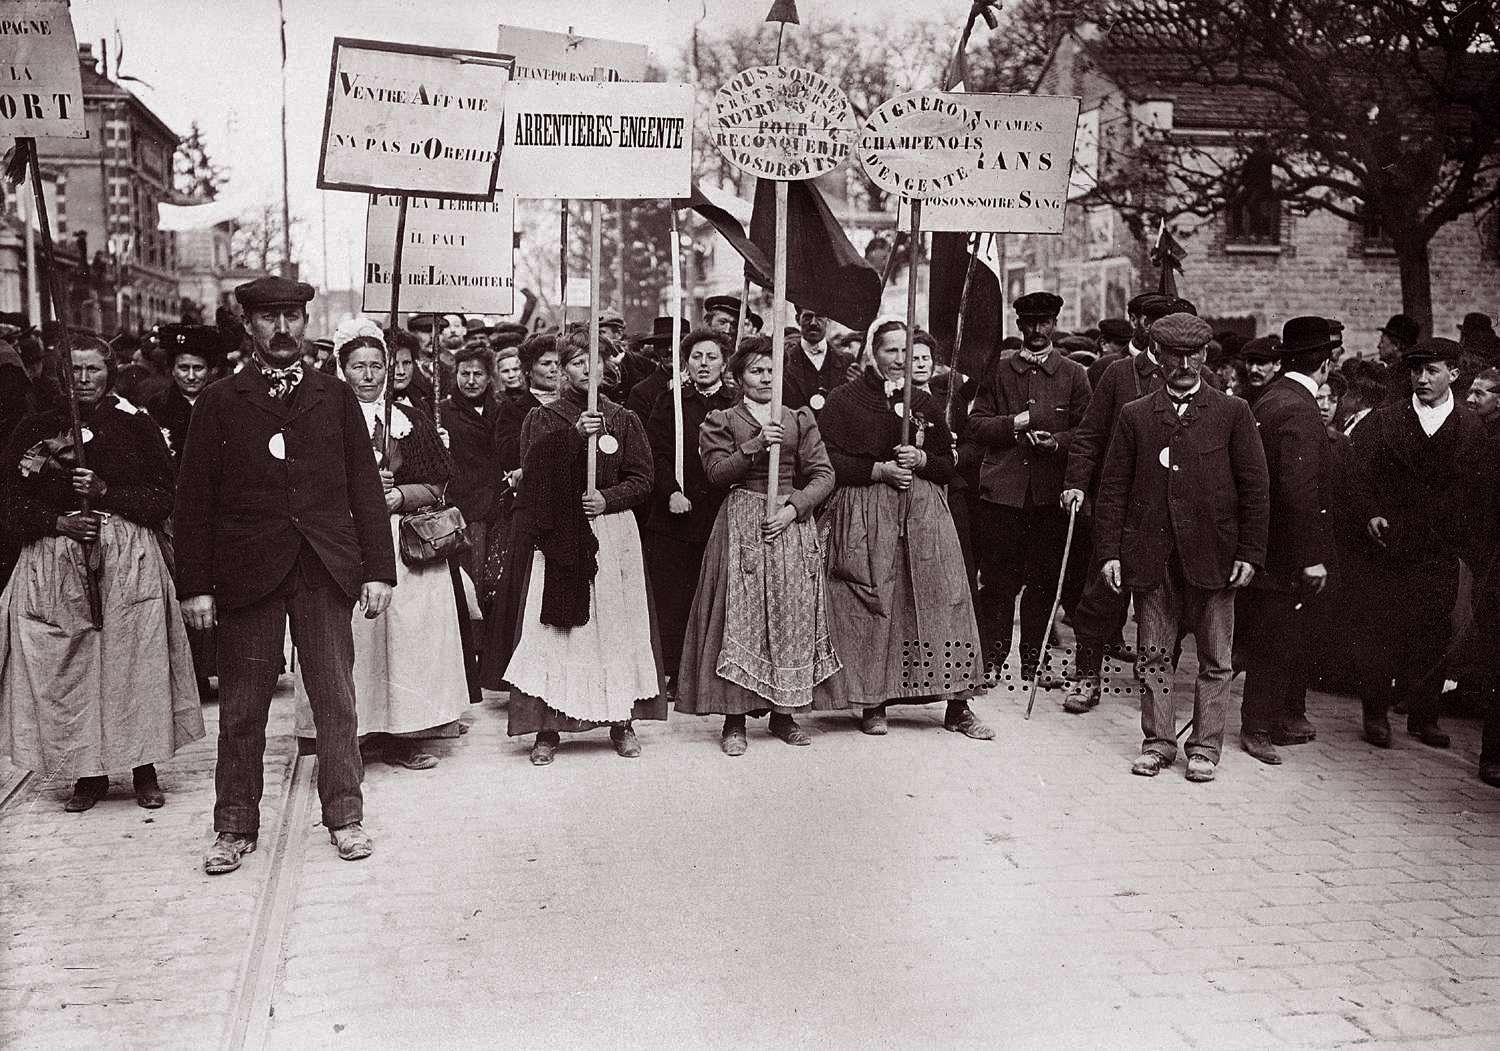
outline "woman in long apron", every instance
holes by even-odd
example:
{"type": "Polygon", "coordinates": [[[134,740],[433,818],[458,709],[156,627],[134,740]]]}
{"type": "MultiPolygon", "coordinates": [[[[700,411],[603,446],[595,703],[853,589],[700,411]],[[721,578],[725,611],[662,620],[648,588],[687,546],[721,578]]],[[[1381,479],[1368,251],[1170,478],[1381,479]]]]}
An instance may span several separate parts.
{"type": "Polygon", "coordinates": [[[839,486],[828,506],[828,590],[833,642],[844,669],[818,687],[815,707],[858,709],[865,734],[887,733],[887,704],[947,701],[944,728],[981,740],[995,736],[971,711],[967,700],[984,682],[980,642],[960,548],[944,490],[955,471],[951,436],[941,403],[928,394],[913,390],[910,444],[901,444],[906,324],[897,318],[877,319],[866,342],[866,367],[860,377],[832,391],[818,421],[839,486]]]}
{"type": "Polygon", "coordinates": [[[769,339],[746,340],[731,362],[731,371],[744,396],[735,406],[710,412],[701,427],[699,449],[708,484],[732,487],[716,516],[705,552],[683,644],[676,703],[679,712],[724,715],[720,746],[728,756],[743,755],[747,748],[746,717],[770,714],[769,732],[792,746],[812,743],[793,715],[812,706],[814,687],[839,671],[830,637],[822,549],[813,515],[834,489],[834,474],[811,409],[782,409],[779,421],[770,415],[773,381],[769,339]],[[778,507],[766,514],[770,443],[778,444],[778,507]]]}
{"type": "Polygon", "coordinates": [[[642,753],[632,720],[667,718],[651,631],[641,544],[632,509],[646,502],[652,488],[652,458],[644,427],[635,414],[601,396],[597,412],[586,411],[590,368],[587,336],[580,334],[561,341],[562,389],[558,399],[530,411],[522,427],[519,444],[522,468],[503,589],[485,648],[484,686],[510,689],[507,732],[512,736],[535,734],[529,758],[535,766],[551,764],[563,733],[580,733],[607,726],[617,754],[630,759],[642,753]],[[598,438],[596,487],[586,488],[586,446],[590,435],[598,438]]]}

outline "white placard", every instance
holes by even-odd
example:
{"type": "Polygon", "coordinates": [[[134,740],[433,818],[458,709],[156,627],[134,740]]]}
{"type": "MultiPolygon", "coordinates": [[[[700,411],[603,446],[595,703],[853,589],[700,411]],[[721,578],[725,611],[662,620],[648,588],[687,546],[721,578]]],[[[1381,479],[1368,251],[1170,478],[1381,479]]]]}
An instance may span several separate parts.
{"type": "MultiPolygon", "coordinates": [[[[513,246],[514,215],[513,198],[498,192],[492,202],[413,197],[408,202],[399,307],[402,313],[509,314],[514,310],[513,246]]],[[[386,314],[390,308],[391,275],[399,206],[397,195],[371,195],[367,209],[363,311],[386,314]]]]}
{"type": "Polygon", "coordinates": [[[853,112],[846,96],[831,80],[809,70],[775,66],[744,69],[723,85],[715,95],[712,131],[714,145],[736,169],[758,177],[780,180],[807,180],[833,170],[847,157],[857,132],[853,112]]]}
{"type": "Polygon", "coordinates": [[[517,198],[642,199],[687,197],[691,195],[692,167],[693,86],[684,83],[564,82],[532,80],[512,83],[507,94],[506,131],[499,186],[517,198]]]}
{"type": "Polygon", "coordinates": [[[7,142],[18,137],[86,137],[80,67],[77,46],[66,0],[8,0],[0,5],[0,140],[7,142]]]}
{"type": "Polygon", "coordinates": [[[951,95],[980,116],[983,146],[979,164],[956,193],[942,193],[923,202],[922,229],[931,231],[1045,233],[1061,233],[1074,153],[1074,136],[1078,123],[1079,98],[1017,94],[964,94],[951,95]]]}
{"type": "Polygon", "coordinates": [[[488,201],[496,187],[505,93],[513,60],[505,55],[336,38],[333,46],[329,90],[317,184],[322,189],[437,195],[488,201]]]}
{"type": "Polygon", "coordinates": [[[856,150],[867,177],[888,192],[905,198],[925,200],[934,196],[949,194],[967,179],[979,162],[983,145],[980,116],[963,104],[964,95],[928,91],[908,93],[883,103],[866,121],[856,150]]]}
{"type": "Polygon", "coordinates": [[[597,80],[616,81],[640,81],[645,79],[648,55],[647,45],[502,25],[499,29],[497,51],[515,56],[514,79],[581,81],[597,80]]]}

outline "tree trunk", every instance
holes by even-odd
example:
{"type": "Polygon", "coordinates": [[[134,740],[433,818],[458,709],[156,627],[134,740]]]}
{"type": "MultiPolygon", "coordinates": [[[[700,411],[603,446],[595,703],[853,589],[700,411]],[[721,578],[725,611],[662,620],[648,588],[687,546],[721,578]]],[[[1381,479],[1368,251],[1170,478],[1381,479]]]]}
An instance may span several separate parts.
{"type": "Polygon", "coordinates": [[[1430,335],[1433,330],[1433,318],[1429,247],[1428,241],[1417,236],[1407,238],[1395,237],[1394,242],[1399,268],[1402,302],[1402,311],[1416,321],[1424,335],[1430,335]]]}

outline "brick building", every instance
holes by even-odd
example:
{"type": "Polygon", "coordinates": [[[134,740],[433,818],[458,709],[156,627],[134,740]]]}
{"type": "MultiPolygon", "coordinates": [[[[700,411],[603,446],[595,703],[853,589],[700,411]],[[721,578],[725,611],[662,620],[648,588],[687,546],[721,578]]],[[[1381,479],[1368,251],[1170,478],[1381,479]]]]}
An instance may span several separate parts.
{"type": "MultiPolygon", "coordinates": [[[[1132,93],[1128,95],[1085,51],[1089,27],[1062,34],[1037,85],[1037,93],[1075,95],[1082,99],[1075,166],[1076,200],[1068,206],[1063,236],[1010,235],[1003,254],[1008,302],[1019,293],[1044,288],[1059,292],[1067,302],[1060,326],[1082,330],[1106,316],[1123,316],[1125,302],[1134,292],[1156,285],[1156,272],[1147,259],[1153,230],[1132,231],[1120,213],[1110,206],[1078,203],[1109,144],[1149,126],[1166,135],[1166,142],[1210,148],[1256,128],[1264,112],[1251,89],[1184,85],[1165,78],[1157,90],[1144,90],[1141,62],[1170,61],[1170,56],[1132,56],[1132,93]]],[[[1330,314],[1346,322],[1345,344],[1353,353],[1373,354],[1380,326],[1402,306],[1396,256],[1378,232],[1321,210],[1302,212],[1273,203],[1248,206],[1205,220],[1176,220],[1172,229],[1188,252],[1178,287],[1219,330],[1231,329],[1254,335],[1278,330],[1287,318],[1303,314],[1330,314]]],[[[1500,314],[1500,217],[1493,213],[1461,217],[1442,230],[1430,245],[1434,333],[1452,336],[1466,311],[1500,314]]]]}
{"type": "Polygon", "coordinates": [[[159,229],[158,204],[173,199],[173,159],[180,137],[129,90],[99,72],[90,44],[78,47],[88,138],[38,140],[44,176],[56,181],[56,210],[52,218],[64,272],[66,310],[70,323],[109,335],[119,331],[143,331],[158,323],[176,321],[180,312],[175,234],[159,229]]]}

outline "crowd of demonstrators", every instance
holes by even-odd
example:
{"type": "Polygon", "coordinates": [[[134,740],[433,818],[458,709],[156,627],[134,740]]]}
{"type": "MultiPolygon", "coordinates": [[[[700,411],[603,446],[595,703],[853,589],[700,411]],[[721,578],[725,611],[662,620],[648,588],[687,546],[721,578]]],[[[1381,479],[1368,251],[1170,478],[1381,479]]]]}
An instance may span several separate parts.
{"type": "Polygon", "coordinates": [[[944,701],[946,729],[981,741],[995,736],[968,703],[1012,669],[1021,686],[1063,687],[1062,709],[1080,715],[1100,704],[1109,653],[1134,662],[1143,728],[1137,775],[1171,768],[1179,751],[1173,678],[1186,635],[1194,635],[1198,678],[1186,751],[1189,780],[1211,781],[1221,759],[1235,671],[1245,672],[1239,743],[1253,758],[1276,765],[1318,735],[1305,706],[1311,684],[1359,696],[1366,741],[1388,748],[1393,707],[1419,742],[1446,748],[1439,712],[1445,679],[1487,713],[1480,776],[1500,786],[1500,550],[1500,344],[1483,314],[1465,316],[1456,340],[1426,336],[1403,314],[1385,324],[1373,357],[1346,356],[1338,320],[1303,316],[1260,338],[1214,332],[1191,301],[1149,292],[1083,333],[1058,331],[1062,299],[1043,291],[1016,300],[1017,328],[970,377],[951,369],[947,349],[893,317],[846,335],[806,304],[787,331],[780,418],[773,418],[770,343],[736,297],[711,297],[700,329],[664,316],[632,341],[618,313],[604,312],[596,349],[581,326],[540,334],[515,323],[418,315],[403,330],[350,321],[323,343],[306,338],[308,285],[266,278],[238,289],[243,322],[162,327],[145,341],[79,341],[72,356],[90,469],[73,463],[66,398],[46,374],[47,339],[0,326],[1,511],[16,568],[0,601],[0,715],[14,762],[76,781],[68,809],[89,809],[129,767],[141,806],[162,805],[153,765],[204,732],[199,706],[217,677],[220,709],[214,840],[204,870],[230,872],[256,844],[266,719],[289,622],[294,643],[297,732],[317,749],[322,817],[341,858],[369,857],[360,784],[366,755],[419,771],[438,763],[426,740],[459,735],[475,660],[485,686],[509,691],[508,733],[529,738],[531,763],[551,764],[564,734],[606,729],[621,757],[641,755],[634,723],[678,713],[722,716],[722,751],[744,754],[747,716],[769,715],[769,733],[792,746],[812,743],[798,713],[850,711],[866,734],[886,734],[889,705],[944,701]],[[466,522],[467,553],[401,559],[402,519],[452,505],[466,522]],[[1047,620],[1058,587],[1078,645],[1066,683],[1049,670],[1047,620]],[[476,584],[485,621],[481,653],[465,652],[464,574],[476,584]],[[98,579],[103,629],[94,631],[84,566],[98,579]],[[601,364],[599,410],[587,410],[591,348],[601,364]],[[101,659],[104,646],[142,655],[121,668],[101,659]],[[914,390],[907,406],[902,381],[909,346],[914,390]],[[1135,652],[1122,635],[1134,604],[1135,652]],[[1018,659],[1008,659],[1019,604],[1018,659]]]}

